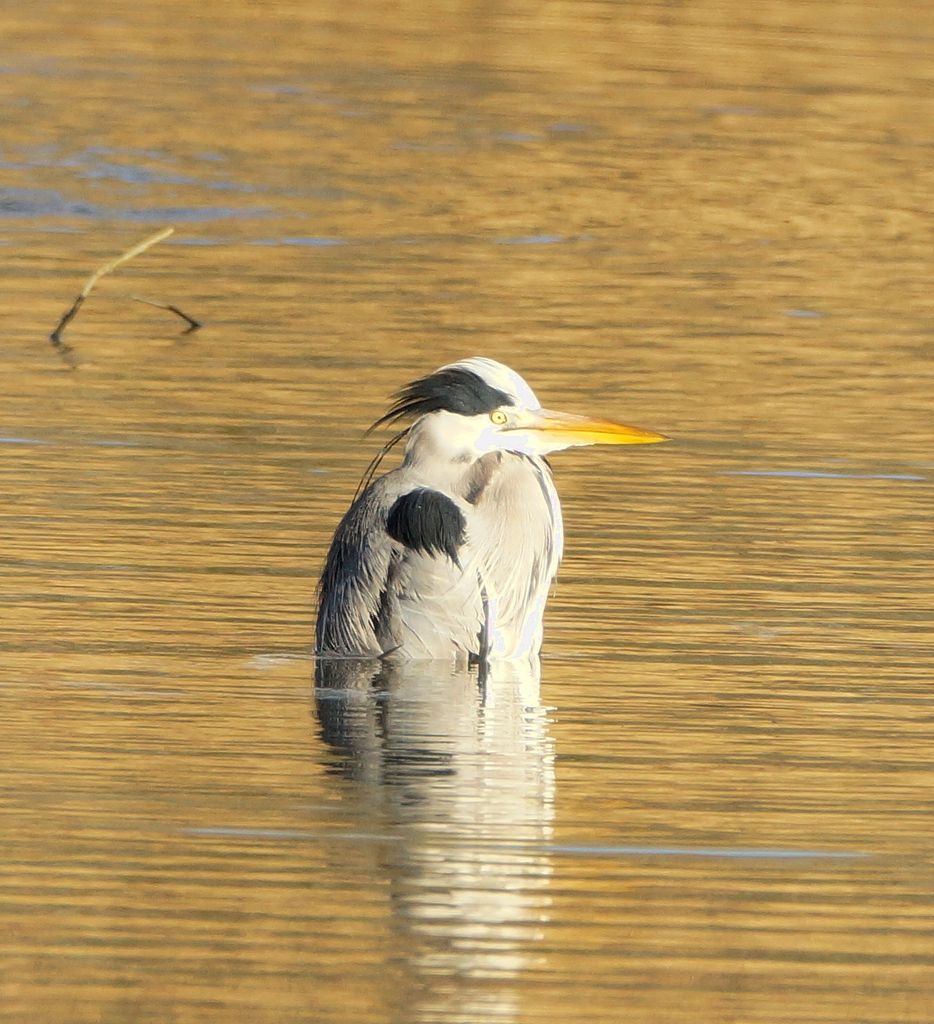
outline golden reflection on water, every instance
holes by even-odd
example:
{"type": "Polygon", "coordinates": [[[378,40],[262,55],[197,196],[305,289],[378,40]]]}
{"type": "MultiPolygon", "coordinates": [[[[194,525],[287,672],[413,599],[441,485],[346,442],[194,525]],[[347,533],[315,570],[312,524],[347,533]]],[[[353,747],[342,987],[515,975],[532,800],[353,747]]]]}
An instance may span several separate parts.
{"type": "Polygon", "coordinates": [[[933,12],[923,4],[562,3],[411,7],[232,3],[200,12],[170,0],[89,8],[61,0],[4,11],[2,194],[6,280],[0,396],[2,733],[0,998],[11,1021],[575,1021],[928,1024],[934,997],[931,927],[932,426],[931,161],[933,12]],[[541,681],[383,678],[313,689],[313,585],[328,539],[376,442],[359,439],[397,385],[450,359],[493,354],[523,372],[546,404],[646,424],[678,439],[660,450],[571,452],[553,460],[568,522],[567,557],[549,609],[541,681]],[[44,339],[90,270],[166,222],[177,234],[103,282],[68,331],[81,365],[70,373],[44,339]],[[173,317],[128,301],[131,292],[176,303],[208,324],[183,339],[173,317]]]}

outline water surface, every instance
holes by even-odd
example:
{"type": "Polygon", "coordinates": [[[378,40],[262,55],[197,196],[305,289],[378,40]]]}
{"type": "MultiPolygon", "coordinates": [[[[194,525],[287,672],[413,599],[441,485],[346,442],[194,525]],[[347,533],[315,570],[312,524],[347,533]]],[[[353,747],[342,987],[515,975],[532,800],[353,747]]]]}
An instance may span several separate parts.
{"type": "Polygon", "coordinates": [[[490,7],[230,3],[196,10],[172,0],[88,7],[44,0],[0,14],[0,218],[5,266],[0,384],[0,704],[0,856],[0,999],[11,1022],[540,1023],[930,1024],[934,1003],[934,829],[931,824],[934,652],[931,227],[934,14],[923,4],[798,3],[511,3],[490,7]],[[450,359],[492,354],[524,373],[548,406],[620,417],[677,438],[661,448],[567,452],[553,459],[568,524],[567,556],[549,608],[541,671],[476,676],[314,664],[311,647],[315,580],[332,530],[378,441],[360,437],[394,388],[450,359]],[[67,332],[79,364],[70,369],[46,338],[90,271],[165,223],[177,233],[103,281],[67,332]],[[192,335],[170,313],[130,301],[133,294],[176,304],[207,324],[192,335]]]}

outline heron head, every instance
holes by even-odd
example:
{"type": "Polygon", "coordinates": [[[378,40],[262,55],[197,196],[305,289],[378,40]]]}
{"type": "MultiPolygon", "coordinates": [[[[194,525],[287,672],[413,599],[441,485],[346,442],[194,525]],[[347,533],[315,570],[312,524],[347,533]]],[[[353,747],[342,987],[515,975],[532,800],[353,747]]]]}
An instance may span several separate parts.
{"type": "Polygon", "coordinates": [[[497,450],[539,457],[568,447],[599,444],[644,444],[668,440],[663,435],[612,421],[553,411],[542,407],[533,390],[517,372],[497,361],[482,357],[472,357],[443,367],[431,374],[410,383],[398,392],[394,404],[374,426],[410,418],[415,420],[409,434],[407,453],[420,447],[455,461],[467,461],[497,450]]]}

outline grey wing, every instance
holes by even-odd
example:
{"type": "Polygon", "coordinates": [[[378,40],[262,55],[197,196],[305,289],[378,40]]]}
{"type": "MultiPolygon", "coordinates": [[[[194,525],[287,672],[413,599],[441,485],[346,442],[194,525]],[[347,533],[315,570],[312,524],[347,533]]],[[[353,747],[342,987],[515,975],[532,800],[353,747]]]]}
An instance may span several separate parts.
{"type": "Polygon", "coordinates": [[[393,553],[392,542],[385,530],[386,505],[384,480],[380,480],[369,487],[348,510],[335,531],[319,584],[316,647],[318,652],[348,655],[374,656],[382,653],[376,630],[393,553]]]}
{"type": "Polygon", "coordinates": [[[346,654],[383,655],[404,659],[449,658],[464,660],[482,655],[485,643],[486,603],[478,572],[463,569],[469,549],[467,517],[470,508],[431,488],[405,487],[391,473],[370,487],[345,516],[336,532],[321,581],[318,627],[318,651],[346,654]]]}

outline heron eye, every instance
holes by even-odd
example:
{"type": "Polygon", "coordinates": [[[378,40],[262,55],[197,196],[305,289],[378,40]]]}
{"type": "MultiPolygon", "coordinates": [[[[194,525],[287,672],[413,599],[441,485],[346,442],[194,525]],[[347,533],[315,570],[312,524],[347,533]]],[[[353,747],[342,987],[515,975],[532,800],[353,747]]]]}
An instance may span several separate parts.
{"type": "Polygon", "coordinates": [[[508,419],[507,414],[501,410],[495,410],[490,415],[490,419],[494,424],[501,425],[507,423],[508,419]]]}

